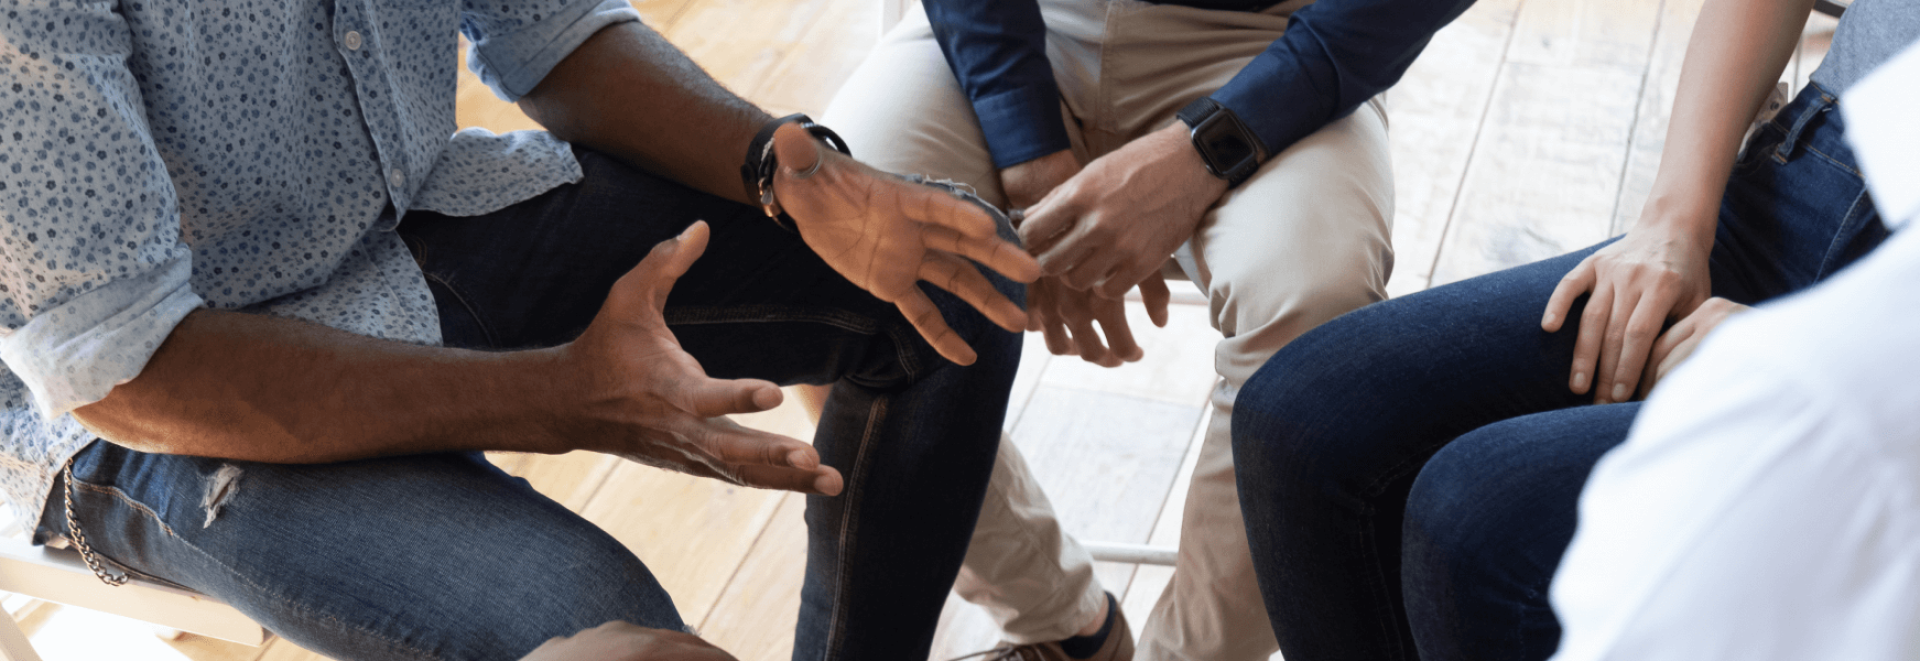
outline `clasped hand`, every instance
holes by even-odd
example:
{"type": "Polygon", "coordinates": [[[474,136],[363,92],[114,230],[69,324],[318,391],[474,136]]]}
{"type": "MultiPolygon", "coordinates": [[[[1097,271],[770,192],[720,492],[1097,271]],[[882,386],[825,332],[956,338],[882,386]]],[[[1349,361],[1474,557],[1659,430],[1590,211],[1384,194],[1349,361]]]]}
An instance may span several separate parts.
{"type": "Polygon", "coordinates": [[[1656,383],[1688,356],[1704,335],[1730,315],[1746,308],[1725,299],[1712,298],[1707,257],[1712,246],[1678,233],[1653,227],[1637,229],[1584,259],[1560,281],[1550,297],[1540,325],[1548,332],[1559,332],[1577,298],[1590,294],[1580,320],[1568,387],[1577,394],[1592,392],[1595,404],[1624,402],[1649,393],[1656,383]],[[1669,320],[1677,320],[1671,328],[1664,328],[1669,320]]]}
{"type": "Polygon", "coordinates": [[[1204,213],[1226,190],[1225,182],[1209,175],[1179,123],[1140,138],[1081,169],[1066,150],[1009,168],[1001,176],[1011,201],[1018,206],[1040,190],[1045,194],[1027,210],[1020,231],[1046,275],[1029,290],[1030,330],[1043,331],[1050,353],[1077,356],[1108,368],[1143,356],[1129,329],[1122,297],[1137,285],[1153,324],[1165,326],[1170,294],[1159,270],[1173,252],[1193,235],[1204,213]],[[1092,329],[1098,322],[1106,343],[1092,329]]]}

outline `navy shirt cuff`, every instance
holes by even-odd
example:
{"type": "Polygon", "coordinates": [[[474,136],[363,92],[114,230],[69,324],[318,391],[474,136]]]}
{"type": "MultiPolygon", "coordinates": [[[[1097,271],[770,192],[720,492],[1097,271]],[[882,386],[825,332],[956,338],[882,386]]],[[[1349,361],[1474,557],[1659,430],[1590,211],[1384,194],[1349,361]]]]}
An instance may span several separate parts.
{"type": "Polygon", "coordinates": [[[1006,168],[1070,148],[1071,143],[1062,118],[1057,87],[1049,80],[1046,84],[1021,87],[973,100],[973,105],[996,168],[1006,168]]]}
{"type": "Polygon", "coordinates": [[[1264,53],[1252,61],[1224,86],[1209,97],[1222,106],[1233,111],[1261,142],[1269,159],[1338,117],[1328,117],[1333,109],[1337,83],[1318,84],[1298,67],[1280,67],[1277,57],[1264,53]]]}

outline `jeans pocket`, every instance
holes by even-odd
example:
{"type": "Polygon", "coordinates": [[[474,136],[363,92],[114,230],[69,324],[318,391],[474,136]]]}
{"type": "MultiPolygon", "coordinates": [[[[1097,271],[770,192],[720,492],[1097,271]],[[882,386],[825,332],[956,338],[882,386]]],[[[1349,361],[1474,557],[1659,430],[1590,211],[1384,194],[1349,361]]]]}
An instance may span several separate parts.
{"type": "Polygon", "coordinates": [[[1787,129],[1779,124],[1777,118],[1761,125],[1748,139],[1737,159],[1732,171],[1732,175],[1739,176],[1751,173],[1774,152],[1785,138],[1787,129]]]}

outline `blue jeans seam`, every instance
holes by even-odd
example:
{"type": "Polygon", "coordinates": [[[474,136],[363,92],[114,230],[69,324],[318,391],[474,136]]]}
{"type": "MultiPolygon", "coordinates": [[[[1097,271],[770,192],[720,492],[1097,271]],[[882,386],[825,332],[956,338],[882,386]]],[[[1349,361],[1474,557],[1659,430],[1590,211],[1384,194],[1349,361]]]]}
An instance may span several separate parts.
{"type": "MultiPolygon", "coordinates": [[[[270,598],[291,610],[309,616],[318,616],[324,619],[360,632],[390,647],[421,658],[443,659],[437,655],[411,647],[400,642],[389,639],[380,633],[341,619],[330,614],[319,613],[306,605],[286,597],[254,581],[248,576],[201,549],[185,538],[175,534],[171,527],[149,507],[115,487],[95,485],[76,479],[77,487],[90,491],[105,493],[113,496],[151,519],[183,547],[223,570],[259,594],[270,598]]],[[[170,585],[181,585],[131,568],[103,553],[95,553],[126,570],[145,578],[151,578],[170,585]]],[[[200,591],[188,587],[192,592],[200,591]]]]}
{"type": "MultiPolygon", "coordinates": [[[[848,563],[850,546],[856,536],[856,522],[853,517],[854,508],[843,505],[840,538],[836,556],[836,583],[833,597],[834,611],[829,627],[823,658],[837,658],[844,636],[847,605],[846,595],[850,592],[849,577],[853,575],[848,563]]],[[[863,475],[872,439],[887,413],[887,398],[882,396],[875,399],[870,408],[867,425],[860,437],[851,476],[863,475]]],[[[845,503],[857,501],[863,483],[850,479],[846,485],[845,503]]]]}
{"type": "Polygon", "coordinates": [[[1864,230],[1859,225],[1864,224],[1875,210],[1869,194],[1862,190],[1850,207],[1847,214],[1822,258],[1815,280],[1823,280],[1832,274],[1834,266],[1858,232],[1864,230]]]}
{"type": "MultiPolygon", "coordinates": [[[[1365,496],[1362,500],[1363,504],[1380,495],[1389,483],[1407,475],[1414,474],[1425,464],[1423,457],[1430,459],[1432,455],[1457,438],[1435,443],[1430,447],[1410,454],[1406,458],[1382,471],[1377,478],[1366,485],[1362,492],[1365,496]]],[[[1385,610],[1376,614],[1376,622],[1386,625],[1380,633],[1382,640],[1395,647],[1396,658],[1407,658],[1409,650],[1399,648],[1402,642],[1411,633],[1397,630],[1398,612],[1390,605],[1397,602],[1386,589],[1391,580],[1377,571],[1373,574],[1373,588],[1377,595],[1379,604],[1387,605],[1385,610]]],[[[1371,559],[1370,565],[1378,570],[1385,564],[1374,550],[1377,546],[1372,525],[1362,525],[1360,529],[1359,554],[1371,559]]],[[[1368,518],[1378,517],[1378,512],[1367,512],[1368,518]]],[[[1397,567],[1400,559],[1396,557],[1393,564],[1397,567]]],[[[1366,508],[1373,509],[1369,503],[1366,508]]]]}
{"type": "Polygon", "coordinates": [[[83,490],[107,495],[121,501],[155,522],[171,538],[180,539],[173,529],[160,517],[153,510],[116,487],[92,484],[85,481],[76,479],[74,486],[83,490]]]}
{"type": "Polygon", "coordinates": [[[1840,168],[1847,173],[1855,177],[1861,177],[1862,173],[1856,168],[1820,150],[1812,144],[1807,144],[1805,147],[1808,153],[1817,155],[1830,164],[1840,168]]]}
{"type": "Polygon", "coordinates": [[[438,283],[444,287],[452,298],[473,317],[475,322],[479,327],[488,348],[499,348],[492,326],[479,308],[471,303],[466,295],[448,279],[434,272],[424,272],[425,279],[438,283]]]}

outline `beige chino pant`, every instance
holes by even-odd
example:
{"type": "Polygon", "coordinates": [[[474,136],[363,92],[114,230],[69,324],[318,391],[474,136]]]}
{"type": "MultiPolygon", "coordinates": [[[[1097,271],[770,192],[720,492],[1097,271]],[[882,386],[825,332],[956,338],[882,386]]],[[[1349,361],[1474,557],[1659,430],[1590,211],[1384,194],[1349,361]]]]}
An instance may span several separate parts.
{"type": "MultiPolygon", "coordinates": [[[[1236,391],[1274,352],[1301,333],[1350,310],[1383,299],[1391,264],[1392,177],[1385,118],[1377,99],[1285,150],[1212,208],[1176,258],[1207,297],[1213,325],[1224,335],[1216,350],[1216,368],[1222,379],[1210,401],[1215,407],[1186,500],[1176,572],[1141,631],[1138,659],[1228,661],[1264,659],[1277,650],[1252,568],[1233,473],[1229,427],[1236,391]]],[[[1281,34],[1298,0],[1262,13],[1215,11],[1126,0],[1039,0],[1048,30],[1048,56],[1059,84],[1073,148],[1083,161],[1110,153],[1135,138],[1171,123],[1181,106],[1220,87],[1281,34]]],[[[841,90],[821,120],[845,137],[857,158],[884,170],[948,178],[971,185],[990,202],[1006,203],[976,118],[932,35],[923,11],[916,8],[881,43],[841,90]]],[[[978,525],[955,590],[987,610],[1015,643],[1065,639],[1090,620],[1105,600],[1086,552],[1063,531],[1041,489],[1013,443],[1003,443],[978,525]]]]}

